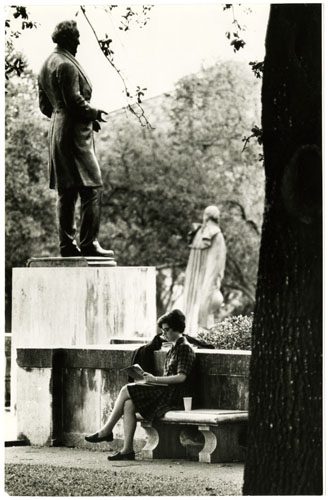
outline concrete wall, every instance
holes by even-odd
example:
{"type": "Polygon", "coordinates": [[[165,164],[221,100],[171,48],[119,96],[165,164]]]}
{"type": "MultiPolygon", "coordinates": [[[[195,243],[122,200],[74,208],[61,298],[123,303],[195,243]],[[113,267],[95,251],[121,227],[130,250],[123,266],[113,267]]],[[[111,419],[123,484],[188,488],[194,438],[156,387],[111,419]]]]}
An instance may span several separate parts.
{"type": "MultiPolygon", "coordinates": [[[[55,444],[82,446],[91,446],[84,441],[84,434],[96,431],[107,418],[121,387],[127,382],[127,376],[121,368],[130,365],[132,353],[137,346],[133,345],[110,346],[105,350],[95,348],[83,349],[78,348],[56,349],[17,349],[18,375],[18,396],[17,400],[18,432],[28,438],[32,444],[44,445],[55,444]]],[[[247,409],[248,399],[248,371],[250,352],[242,351],[196,350],[198,381],[199,404],[204,408],[247,409]]],[[[114,449],[120,447],[123,433],[121,420],[114,431],[115,441],[109,446],[114,449]]],[[[144,431],[138,426],[136,436],[136,451],[144,445],[144,431]]],[[[155,352],[158,374],[162,371],[165,351],[155,352]]],[[[108,444],[102,444],[101,447],[108,449],[108,444]]]]}

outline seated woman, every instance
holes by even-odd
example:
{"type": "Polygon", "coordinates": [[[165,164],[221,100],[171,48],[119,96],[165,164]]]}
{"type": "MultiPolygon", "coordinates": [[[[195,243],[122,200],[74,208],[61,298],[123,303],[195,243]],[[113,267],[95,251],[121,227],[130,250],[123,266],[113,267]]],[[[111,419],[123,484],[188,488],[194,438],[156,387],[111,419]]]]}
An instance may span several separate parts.
{"type": "Polygon", "coordinates": [[[185,316],[180,310],[174,310],[160,317],[157,324],[161,328],[166,340],[173,344],[166,356],[163,376],[155,376],[149,373],[144,372],[144,381],[155,385],[145,385],[134,383],[127,384],[122,388],[116,401],[113,410],[106,423],[94,434],[84,437],[88,442],[97,443],[104,441],[113,441],[113,427],[123,415],[124,429],[124,442],[122,450],[114,455],[107,458],[111,460],[134,460],[135,456],[133,449],[133,439],[136,427],[136,412],[140,413],[145,419],[150,420],[164,415],[168,410],[183,409],[183,396],[190,395],[188,382],[195,359],[195,352],[182,334],[185,328],[185,316]],[[168,384],[155,386],[156,383],[168,384]]]}

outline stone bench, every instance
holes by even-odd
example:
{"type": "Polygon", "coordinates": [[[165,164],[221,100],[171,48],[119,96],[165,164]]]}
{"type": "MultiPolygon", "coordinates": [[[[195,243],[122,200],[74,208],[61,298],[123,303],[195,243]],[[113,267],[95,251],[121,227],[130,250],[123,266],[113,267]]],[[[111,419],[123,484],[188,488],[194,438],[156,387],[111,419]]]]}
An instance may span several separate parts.
{"type": "Polygon", "coordinates": [[[240,442],[246,431],[248,411],[233,410],[197,409],[189,411],[169,411],[162,418],[152,421],[147,421],[137,414],[137,418],[147,435],[147,442],[141,452],[142,459],[165,458],[188,458],[188,431],[191,426],[197,429],[203,438],[200,442],[201,447],[198,453],[198,462],[213,463],[240,461],[244,460],[244,448],[240,442]]]}

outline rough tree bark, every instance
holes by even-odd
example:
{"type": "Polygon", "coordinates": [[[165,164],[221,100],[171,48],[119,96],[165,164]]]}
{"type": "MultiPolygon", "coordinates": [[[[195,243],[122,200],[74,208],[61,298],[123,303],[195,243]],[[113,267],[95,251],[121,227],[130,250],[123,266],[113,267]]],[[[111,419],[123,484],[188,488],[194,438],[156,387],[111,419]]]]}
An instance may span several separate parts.
{"type": "Polygon", "coordinates": [[[272,4],[267,32],[262,94],[262,118],[266,183],[266,198],[259,265],[253,333],[253,342],[250,375],[250,394],[248,448],[244,479],[243,495],[277,495],[322,494],[322,245],[321,120],[321,4],[272,4]]]}

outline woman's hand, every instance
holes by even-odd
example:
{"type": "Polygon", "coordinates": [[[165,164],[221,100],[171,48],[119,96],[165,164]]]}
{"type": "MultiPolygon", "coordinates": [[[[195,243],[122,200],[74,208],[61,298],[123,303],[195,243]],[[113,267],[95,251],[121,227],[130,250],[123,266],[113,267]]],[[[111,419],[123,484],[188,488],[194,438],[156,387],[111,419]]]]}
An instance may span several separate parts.
{"type": "Polygon", "coordinates": [[[157,378],[153,375],[149,373],[145,372],[144,371],[143,376],[145,381],[149,383],[155,383],[156,379],[157,378]]]}

